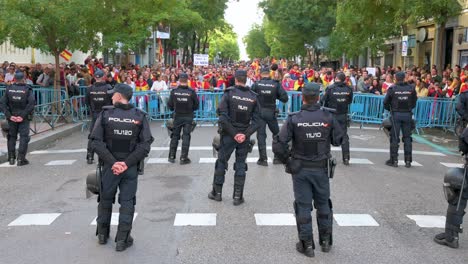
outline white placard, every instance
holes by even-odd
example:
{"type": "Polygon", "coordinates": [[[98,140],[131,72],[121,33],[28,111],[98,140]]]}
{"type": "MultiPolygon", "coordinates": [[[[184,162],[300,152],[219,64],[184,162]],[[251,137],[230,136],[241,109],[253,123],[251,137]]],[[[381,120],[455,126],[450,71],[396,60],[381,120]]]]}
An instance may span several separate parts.
{"type": "Polygon", "coordinates": [[[407,56],[408,48],[408,36],[402,36],[402,56],[405,56],[403,57],[407,56]]]}
{"type": "Polygon", "coordinates": [[[368,74],[373,76],[374,78],[376,75],[376,68],[372,67],[367,67],[366,69],[368,72],[368,74]]]}
{"type": "Polygon", "coordinates": [[[194,54],[194,65],[197,66],[208,66],[209,64],[209,55],[207,54],[194,54]]]}

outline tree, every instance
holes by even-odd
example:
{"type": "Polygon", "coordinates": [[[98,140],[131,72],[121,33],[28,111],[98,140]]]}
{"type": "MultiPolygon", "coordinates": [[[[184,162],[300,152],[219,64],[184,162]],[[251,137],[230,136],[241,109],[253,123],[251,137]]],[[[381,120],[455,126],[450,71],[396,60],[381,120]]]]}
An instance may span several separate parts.
{"type": "Polygon", "coordinates": [[[59,72],[59,55],[64,49],[87,51],[94,45],[100,41],[98,37],[99,27],[101,23],[99,10],[101,10],[103,2],[94,0],[69,0],[65,1],[57,0],[3,0],[0,12],[0,23],[2,32],[0,33],[1,41],[8,39],[14,45],[20,48],[32,47],[53,55],[55,59],[56,72],[55,77],[54,87],[59,88],[60,75],[59,72]]]}
{"type": "Polygon", "coordinates": [[[237,36],[234,32],[231,25],[225,23],[222,27],[212,30],[209,37],[209,57],[213,59],[218,55],[219,59],[224,62],[233,61],[238,60],[240,56],[239,47],[237,41],[237,36]]]}
{"type": "Polygon", "coordinates": [[[246,46],[246,51],[250,59],[259,58],[264,58],[270,55],[270,48],[266,42],[265,37],[265,31],[262,26],[254,25],[250,30],[243,40],[246,46]]]}

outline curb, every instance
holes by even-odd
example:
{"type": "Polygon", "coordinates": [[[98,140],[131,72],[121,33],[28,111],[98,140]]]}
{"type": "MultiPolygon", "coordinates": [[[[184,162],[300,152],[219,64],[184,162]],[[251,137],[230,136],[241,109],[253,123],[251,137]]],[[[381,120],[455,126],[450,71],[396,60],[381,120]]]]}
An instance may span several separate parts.
{"type": "MultiPolygon", "coordinates": [[[[31,137],[31,141],[29,143],[28,148],[28,152],[46,148],[49,145],[57,140],[61,139],[70,135],[76,132],[81,131],[82,125],[81,123],[76,123],[74,124],[69,124],[65,129],[59,128],[57,129],[61,131],[55,132],[54,130],[46,132],[43,134],[39,134],[31,137]],[[46,133],[52,133],[49,135],[43,135],[46,133]]],[[[0,163],[7,162],[8,158],[7,152],[0,156],[0,163]]]]}

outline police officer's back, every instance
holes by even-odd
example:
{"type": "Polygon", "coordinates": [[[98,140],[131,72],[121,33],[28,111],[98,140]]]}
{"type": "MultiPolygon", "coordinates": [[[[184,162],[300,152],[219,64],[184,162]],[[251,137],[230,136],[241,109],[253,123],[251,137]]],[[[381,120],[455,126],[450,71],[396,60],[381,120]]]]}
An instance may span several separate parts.
{"type": "Polygon", "coordinates": [[[194,111],[198,109],[199,105],[199,101],[195,91],[188,87],[188,75],[185,73],[181,73],[179,78],[180,85],[175,89],[171,91],[168,102],[168,106],[171,111],[174,111],[174,119],[172,131],[168,161],[174,164],[175,160],[178,143],[180,139],[180,134],[183,129],[182,144],[182,148],[180,160],[180,164],[187,164],[191,162],[188,156],[191,136],[190,135],[193,128],[194,111]]]}
{"type": "Polygon", "coordinates": [[[24,74],[21,72],[16,72],[15,77],[16,83],[6,87],[5,95],[0,99],[0,109],[4,114],[8,122],[9,129],[7,136],[8,159],[10,165],[14,165],[16,158],[16,144],[18,133],[20,136],[20,141],[18,151],[18,157],[17,166],[21,166],[29,164],[29,162],[26,158],[27,149],[30,138],[29,134],[30,128],[29,120],[33,112],[35,104],[34,94],[31,86],[24,84],[24,74]]]}
{"type": "Polygon", "coordinates": [[[444,191],[445,197],[448,203],[445,228],[444,232],[439,234],[434,237],[434,241],[439,244],[454,248],[459,248],[459,233],[462,233],[462,229],[461,225],[463,222],[463,218],[465,214],[465,209],[467,205],[468,195],[466,168],[468,165],[468,128],[465,129],[459,139],[459,150],[463,153],[465,160],[465,168],[452,168],[447,171],[444,178],[444,191]]]}
{"type": "MultiPolygon", "coordinates": [[[[466,89],[459,94],[458,102],[456,106],[456,110],[457,112],[460,116],[462,118],[467,122],[468,122],[468,89],[466,89]]],[[[468,80],[468,78],[464,79],[467,80],[468,80]]]]}
{"type": "Polygon", "coordinates": [[[386,110],[391,111],[392,125],[390,133],[390,159],[386,161],[386,165],[396,167],[398,166],[398,153],[400,138],[400,129],[403,133],[404,153],[405,165],[407,168],[411,167],[412,157],[412,140],[411,135],[413,128],[412,111],[415,106],[416,108],[417,95],[414,87],[405,82],[405,72],[399,72],[395,74],[397,83],[389,88],[383,102],[386,110]]]}
{"type": "MultiPolygon", "coordinates": [[[[266,141],[267,134],[266,133],[266,126],[267,124],[274,137],[279,133],[279,128],[276,116],[277,112],[276,103],[277,98],[278,99],[285,104],[288,100],[288,94],[284,91],[279,82],[270,78],[270,69],[267,67],[263,67],[261,71],[262,79],[255,83],[252,87],[252,91],[256,93],[260,107],[259,127],[257,131],[257,135],[259,154],[259,159],[257,162],[258,165],[267,166],[268,164],[266,141]]],[[[276,157],[272,162],[275,164],[281,163],[276,157]]]]}
{"type": "Polygon", "coordinates": [[[342,143],[343,133],[341,127],[329,111],[321,109],[319,102],[320,86],[315,83],[308,83],[303,89],[303,105],[300,112],[290,114],[273,144],[273,152],[287,165],[288,173],[293,174],[294,207],[299,236],[299,241],[296,246],[298,251],[310,257],[314,256],[314,243],[312,231],[312,219],[311,214],[313,201],[317,211],[317,217],[319,236],[319,242],[324,252],[328,252],[332,244],[332,232],[333,216],[330,195],[329,176],[332,178],[334,162],[330,161],[331,155],[331,145],[338,146],[342,143]],[[288,144],[292,139],[292,149],[290,152],[288,144]]]}
{"type": "Polygon", "coordinates": [[[349,120],[348,115],[349,106],[352,102],[353,98],[353,93],[352,88],[347,85],[345,81],[346,77],[344,73],[340,72],[336,75],[335,83],[329,86],[326,90],[324,97],[322,98],[322,102],[324,106],[330,108],[335,109],[334,115],[336,119],[340,125],[344,133],[343,142],[341,146],[342,148],[342,157],[344,165],[349,165],[350,153],[349,138],[347,134],[347,129],[349,124],[349,120]]]}
{"type": "Polygon", "coordinates": [[[153,140],[145,113],[127,102],[132,98],[132,88],[125,84],[119,84],[110,92],[114,92],[112,99],[114,106],[106,106],[99,115],[91,135],[93,150],[98,154],[102,169],[101,188],[98,200],[97,234],[100,244],[106,244],[109,236],[112,208],[116,193],[119,188],[119,198],[120,210],[118,230],[116,236],[116,250],[121,251],[132,245],[134,239],[130,236],[135,208],[138,176],[137,167],[138,163],[146,157],[150,151],[150,146],[153,140]]]}
{"type": "MultiPolygon", "coordinates": [[[[104,73],[100,70],[97,70],[95,73],[96,82],[92,86],[88,88],[85,98],[86,105],[87,105],[90,111],[91,121],[89,129],[89,135],[91,135],[94,125],[99,114],[104,106],[112,105],[111,95],[108,94],[108,91],[112,89],[111,85],[106,83],[103,77],[104,73]]],[[[87,153],[86,159],[88,164],[92,164],[94,159],[94,154],[91,148],[91,141],[89,138],[88,142],[87,153]]]]}
{"type": "Polygon", "coordinates": [[[236,150],[236,161],[233,166],[234,170],[234,182],[233,205],[239,205],[244,202],[243,195],[244,186],[247,168],[246,160],[249,149],[250,141],[250,137],[258,128],[259,109],[257,99],[257,95],[245,86],[247,75],[246,71],[238,70],[235,75],[236,85],[225,90],[225,92],[219,104],[217,111],[219,116],[220,136],[220,144],[217,161],[216,160],[212,192],[208,193],[209,200],[222,201],[221,193],[225,178],[225,174],[228,167],[228,161],[233,151],[236,150]]]}

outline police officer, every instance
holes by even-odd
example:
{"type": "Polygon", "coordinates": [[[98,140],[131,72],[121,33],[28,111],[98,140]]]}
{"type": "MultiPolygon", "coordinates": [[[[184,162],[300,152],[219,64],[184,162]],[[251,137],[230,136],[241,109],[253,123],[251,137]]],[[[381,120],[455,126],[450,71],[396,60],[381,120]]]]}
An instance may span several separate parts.
{"type": "Polygon", "coordinates": [[[235,86],[226,89],[217,110],[219,117],[220,137],[220,145],[218,153],[218,157],[216,161],[212,191],[208,194],[208,198],[217,201],[222,201],[222,189],[225,179],[225,174],[228,167],[228,161],[233,151],[236,150],[235,156],[236,158],[234,165],[234,181],[233,204],[237,206],[244,202],[243,196],[243,192],[247,168],[246,160],[249,149],[250,141],[250,136],[258,129],[259,108],[257,100],[257,95],[245,86],[247,79],[247,73],[243,70],[238,70],[235,74],[235,86]]]}
{"type": "MultiPolygon", "coordinates": [[[[279,128],[276,116],[277,113],[276,104],[277,99],[284,103],[288,102],[288,94],[284,91],[279,82],[271,79],[270,76],[270,70],[267,66],[261,69],[261,77],[263,78],[252,86],[252,91],[256,93],[260,107],[260,112],[259,127],[257,131],[257,135],[259,154],[259,159],[256,164],[263,166],[268,166],[267,150],[266,145],[266,126],[267,124],[273,135],[273,137],[279,133],[279,128]]],[[[273,161],[274,164],[280,164],[281,162],[275,157],[273,161]]]]}
{"type": "Polygon", "coordinates": [[[348,114],[349,106],[352,102],[353,98],[353,93],[352,88],[347,85],[345,81],[347,76],[342,72],[338,72],[335,78],[335,83],[329,86],[326,90],[325,94],[322,99],[323,106],[337,110],[334,113],[336,119],[340,125],[344,133],[343,138],[343,142],[341,146],[342,150],[342,157],[344,165],[349,166],[350,154],[349,137],[347,133],[347,129],[349,124],[348,114]]]}
{"type": "Polygon", "coordinates": [[[99,244],[106,244],[109,236],[112,210],[112,205],[115,200],[115,194],[119,188],[119,194],[118,201],[120,205],[118,230],[115,238],[117,251],[122,251],[133,244],[133,239],[130,235],[135,210],[137,183],[138,178],[137,165],[150,151],[150,146],[153,140],[146,116],[143,112],[128,103],[132,96],[132,88],[125,84],[119,84],[109,92],[113,92],[112,101],[114,106],[105,106],[96,121],[91,137],[93,150],[98,154],[102,168],[101,189],[98,198],[97,234],[99,244]]]}
{"type": "Polygon", "coordinates": [[[449,204],[447,211],[445,228],[445,232],[439,234],[434,237],[434,241],[439,244],[454,248],[459,248],[459,235],[462,231],[463,216],[465,215],[465,209],[467,205],[468,195],[468,178],[466,172],[468,164],[468,129],[465,129],[459,139],[459,148],[465,157],[465,168],[451,168],[446,174],[444,178],[444,193],[449,204]]]}
{"type": "Polygon", "coordinates": [[[194,112],[198,109],[199,101],[195,91],[188,87],[188,75],[182,72],[179,76],[179,81],[180,85],[175,89],[171,91],[168,102],[168,106],[171,111],[174,111],[174,119],[172,131],[168,161],[174,164],[181,132],[183,131],[182,138],[182,150],[180,160],[180,165],[188,164],[192,161],[188,158],[188,154],[190,146],[191,133],[193,124],[194,112]]]}
{"type": "Polygon", "coordinates": [[[400,130],[402,130],[403,135],[404,151],[405,167],[410,168],[412,160],[412,139],[411,135],[414,125],[412,118],[412,110],[416,105],[417,95],[414,87],[404,81],[405,79],[405,72],[399,72],[394,75],[397,83],[389,88],[383,102],[385,109],[391,111],[392,117],[392,127],[390,133],[390,159],[386,161],[386,165],[396,167],[398,167],[398,153],[400,138],[400,130]]]}
{"type": "Polygon", "coordinates": [[[86,157],[88,164],[92,164],[94,160],[94,153],[91,147],[91,141],[90,137],[95,123],[98,116],[104,106],[112,105],[111,95],[108,94],[108,91],[112,89],[111,85],[107,84],[103,78],[104,72],[100,70],[97,70],[94,76],[96,81],[87,91],[85,98],[86,105],[89,107],[92,120],[89,129],[90,132],[88,138],[87,156],[86,157]]]}
{"type": "MultiPolygon", "coordinates": [[[[468,122],[468,90],[464,90],[459,94],[459,98],[458,102],[456,106],[456,110],[460,117],[461,118],[466,122],[468,122]]],[[[466,77],[465,82],[468,82],[468,78],[467,79],[466,77]]]]}
{"type": "Polygon", "coordinates": [[[14,165],[16,158],[16,144],[18,133],[20,136],[20,141],[18,151],[18,155],[17,166],[21,166],[29,164],[29,162],[26,158],[27,149],[30,138],[29,134],[30,128],[30,124],[29,122],[33,112],[35,104],[34,94],[31,86],[25,84],[24,79],[24,72],[16,72],[15,77],[16,83],[7,87],[4,95],[0,101],[0,109],[4,114],[8,121],[9,129],[7,137],[8,159],[10,165],[14,165]]]}
{"type": "Polygon", "coordinates": [[[319,235],[319,242],[323,252],[329,252],[332,245],[332,226],[333,222],[332,203],[330,199],[330,192],[329,177],[332,177],[335,163],[331,159],[331,144],[338,147],[343,141],[343,132],[341,126],[330,112],[321,108],[318,102],[320,93],[320,85],[316,83],[307,83],[302,91],[302,97],[303,105],[300,112],[290,114],[286,122],[281,129],[278,137],[273,140],[273,152],[286,164],[287,172],[292,174],[294,195],[295,199],[294,206],[298,232],[300,241],[296,245],[296,249],[308,257],[313,257],[315,245],[313,239],[311,210],[312,212],[312,200],[317,211],[317,220],[319,235]],[[292,140],[292,149],[290,152],[288,143],[292,140]]]}

